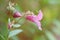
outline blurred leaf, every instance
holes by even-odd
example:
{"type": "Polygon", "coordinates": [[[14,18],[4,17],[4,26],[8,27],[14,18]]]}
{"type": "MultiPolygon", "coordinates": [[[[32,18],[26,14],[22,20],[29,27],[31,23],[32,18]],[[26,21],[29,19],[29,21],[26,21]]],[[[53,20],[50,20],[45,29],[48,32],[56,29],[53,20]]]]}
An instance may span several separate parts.
{"type": "Polygon", "coordinates": [[[47,31],[46,29],[45,34],[48,39],[49,40],[56,40],[56,39],[53,34],[49,31],[47,31]]]}
{"type": "Polygon", "coordinates": [[[59,33],[60,29],[60,21],[58,20],[54,20],[53,23],[55,26],[53,26],[52,30],[55,34],[60,35],[60,31],[59,33]]]}
{"type": "Polygon", "coordinates": [[[46,40],[45,36],[43,35],[34,35],[34,40],[46,40]]]}
{"type": "Polygon", "coordinates": [[[20,40],[17,36],[13,36],[12,38],[11,36],[11,40],[20,40]]]}
{"type": "Polygon", "coordinates": [[[20,27],[22,25],[18,24],[14,24],[13,27],[16,28],[20,27]]]}
{"type": "Polygon", "coordinates": [[[6,10],[7,2],[8,4],[7,0],[3,1],[5,0],[0,0],[0,40],[8,40],[8,32],[7,23],[7,19],[6,10]]]}
{"type": "Polygon", "coordinates": [[[19,10],[17,11],[22,12],[22,8],[17,4],[15,6],[16,10],[19,10]]]}
{"type": "Polygon", "coordinates": [[[5,40],[5,37],[4,39],[3,35],[0,34],[0,40],[5,40]]]}
{"type": "Polygon", "coordinates": [[[25,24],[23,23],[27,20],[26,19],[22,17],[23,18],[20,18],[17,22],[22,25],[23,24],[25,24]]]}
{"type": "Polygon", "coordinates": [[[18,29],[14,30],[9,32],[9,37],[8,35],[9,38],[14,36],[22,32],[22,30],[18,29]]]}
{"type": "Polygon", "coordinates": [[[28,20],[24,21],[26,22],[20,27],[24,30],[24,34],[29,37],[33,37],[31,36],[36,33],[37,31],[38,33],[38,29],[40,31],[35,23],[32,22],[28,20]]]}
{"type": "Polygon", "coordinates": [[[49,0],[49,3],[54,5],[55,4],[60,4],[60,0],[49,0]]]}

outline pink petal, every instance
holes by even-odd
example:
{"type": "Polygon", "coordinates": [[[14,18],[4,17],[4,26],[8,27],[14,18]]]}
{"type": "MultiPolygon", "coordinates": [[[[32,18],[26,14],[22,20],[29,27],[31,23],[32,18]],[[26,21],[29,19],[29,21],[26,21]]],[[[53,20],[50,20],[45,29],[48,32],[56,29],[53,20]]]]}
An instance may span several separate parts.
{"type": "Polygon", "coordinates": [[[35,19],[36,21],[35,16],[29,15],[25,18],[28,20],[34,22],[35,19]]]}
{"type": "Polygon", "coordinates": [[[36,20],[35,21],[36,25],[37,25],[39,30],[42,30],[40,21],[36,20]]]}
{"type": "Polygon", "coordinates": [[[21,12],[20,14],[17,10],[15,13],[14,11],[13,17],[16,18],[21,17],[21,12]]]}
{"type": "Polygon", "coordinates": [[[43,16],[42,12],[43,11],[39,10],[39,14],[37,15],[37,19],[40,20],[42,20],[43,16]]]}

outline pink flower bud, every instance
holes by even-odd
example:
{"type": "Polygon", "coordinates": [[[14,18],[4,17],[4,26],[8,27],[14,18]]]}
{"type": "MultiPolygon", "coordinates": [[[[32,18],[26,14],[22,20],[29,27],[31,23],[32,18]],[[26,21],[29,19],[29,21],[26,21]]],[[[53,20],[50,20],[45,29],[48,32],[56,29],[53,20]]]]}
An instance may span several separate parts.
{"type": "Polygon", "coordinates": [[[13,17],[16,18],[21,17],[21,15],[17,10],[15,13],[14,11],[13,17]]]}

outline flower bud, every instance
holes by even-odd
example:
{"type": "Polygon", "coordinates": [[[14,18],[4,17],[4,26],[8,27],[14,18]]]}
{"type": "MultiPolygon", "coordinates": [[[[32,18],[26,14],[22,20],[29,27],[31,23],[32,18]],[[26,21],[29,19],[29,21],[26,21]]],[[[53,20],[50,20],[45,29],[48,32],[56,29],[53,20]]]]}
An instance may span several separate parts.
{"type": "Polygon", "coordinates": [[[20,13],[17,11],[13,13],[13,17],[16,18],[17,18],[21,17],[21,13],[20,13]]]}

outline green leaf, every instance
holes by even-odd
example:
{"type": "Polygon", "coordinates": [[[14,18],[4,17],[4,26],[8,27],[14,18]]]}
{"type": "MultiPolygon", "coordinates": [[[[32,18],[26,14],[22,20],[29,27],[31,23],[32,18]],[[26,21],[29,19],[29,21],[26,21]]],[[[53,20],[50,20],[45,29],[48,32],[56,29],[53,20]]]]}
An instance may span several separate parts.
{"type": "Polygon", "coordinates": [[[0,34],[0,38],[1,40],[5,40],[4,36],[0,34]]]}
{"type": "Polygon", "coordinates": [[[53,23],[55,26],[53,26],[52,31],[56,34],[60,35],[60,31],[59,33],[60,29],[60,21],[58,20],[54,20],[53,23]]]}
{"type": "Polygon", "coordinates": [[[46,30],[45,33],[46,37],[50,40],[56,40],[56,39],[53,34],[54,33],[50,33],[52,32],[46,30]]]}
{"type": "Polygon", "coordinates": [[[7,3],[9,2],[2,0],[0,0],[0,40],[8,40],[8,33],[7,22],[6,9],[7,3]]]}
{"type": "Polygon", "coordinates": [[[20,26],[22,27],[21,28],[24,30],[24,34],[28,36],[32,36],[32,34],[34,34],[36,32],[38,28],[36,24],[30,21],[26,20],[24,24],[20,26]]]}
{"type": "Polygon", "coordinates": [[[15,8],[20,12],[22,12],[22,8],[17,4],[16,3],[15,8]]]}
{"type": "Polygon", "coordinates": [[[23,23],[27,20],[26,19],[22,17],[23,18],[20,18],[17,22],[22,25],[23,24],[25,24],[23,23]]]}
{"type": "Polygon", "coordinates": [[[0,21],[0,35],[1,39],[0,40],[2,40],[2,36],[4,39],[5,40],[9,39],[7,38],[8,32],[8,30],[7,25],[5,20],[6,20],[4,17],[0,16],[1,20],[0,21]],[[3,18],[5,19],[2,19],[3,18]]]}
{"type": "Polygon", "coordinates": [[[18,29],[14,30],[9,32],[9,37],[8,35],[9,38],[14,36],[22,32],[22,30],[18,29]]]}
{"type": "Polygon", "coordinates": [[[18,28],[22,25],[18,24],[14,24],[13,26],[14,28],[18,28]]]}
{"type": "Polygon", "coordinates": [[[10,40],[19,40],[21,39],[16,36],[14,36],[10,38],[12,39],[10,40]]]}

